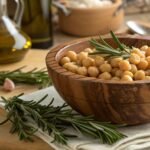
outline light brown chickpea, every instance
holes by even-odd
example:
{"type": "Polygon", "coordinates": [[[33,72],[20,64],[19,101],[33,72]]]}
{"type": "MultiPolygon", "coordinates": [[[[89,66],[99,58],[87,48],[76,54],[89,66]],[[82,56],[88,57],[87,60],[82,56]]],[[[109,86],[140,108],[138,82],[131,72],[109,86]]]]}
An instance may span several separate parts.
{"type": "Polygon", "coordinates": [[[150,56],[150,47],[148,47],[148,49],[146,51],[146,56],[150,56]]]}
{"type": "Polygon", "coordinates": [[[140,48],[141,50],[146,52],[147,48],[148,50],[148,45],[145,45],[140,48]]]}
{"type": "Polygon", "coordinates": [[[148,62],[144,59],[141,59],[140,63],[137,65],[138,69],[141,70],[146,70],[148,66],[148,62]]]}
{"type": "Polygon", "coordinates": [[[86,52],[79,52],[81,53],[77,54],[77,58],[80,62],[81,61],[87,58],[88,57],[88,53],[86,52]]]}
{"type": "Polygon", "coordinates": [[[142,70],[138,70],[134,75],[134,79],[137,80],[144,80],[145,78],[145,72],[142,70]]]}
{"type": "Polygon", "coordinates": [[[111,80],[112,77],[110,73],[109,72],[105,72],[101,74],[100,74],[98,78],[105,80],[111,80]]]}
{"type": "Polygon", "coordinates": [[[138,55],[142,58],[145,58],[145,55],[143,54],[143,50],[142,52],[139,48],[133,48],[132,53],[134,53],[138,55]]]}
{"type": "Polygon", "coordinates": [[[130,56],[129,60],[131,64],[135,64],[135,65],[139,64],[141,59],[139,55],[134,53],[133,52],[130,56]]]}
{"type": "Polygon", "coordinates": [[[76,61],[77,60],[77,56],[76,52],[72,51],[67,51],[66,56],[70,58],[71,61],[76,61]]]}
{"type": "Polygon", "coordinates": [[[64,65],[64,69],[65,68],[70,71],[74,73],[77,73],[78,66],[72,63],[67,63],[64,65]]]}
{"type": "Polygon", "coordinates": [[[86,67],[78,67],[77,72],[79,75],[87,76],[88,72],[86,67]]]}
{"type": "Polygon", "coordinates": [[[82,65],[86,67],[89,67],[94,65],[95,64],[95,60],[93,58],[87,57],[87,58],[82,60],[82,65]]]}
{"type": "Polygon", "coordinates": [[[131,70],[130,70],[134,75],[137,71],[138,70],[136,65],[132,64],[131,65],[131,70]]]}
{"type": "Polygon", "coordinates": [[[111,72],[112,76],[115,76],[116,72],[117,70],[118,72],[119,68],[112,68],[111,72]]]}
{"type": "Polygon", "coordinates": [[[118,69],[115,74],[116,77],[122,77],[123,71],[118,69]]]}
{"type": "Polygon", "coordinates": [[[133,80],[133,78],[132,77],[128,75],[124,75],[121,79],[121,81],[125,81],[132,82],[133,80]]]}
{"type": "Polygon", "coordinates": [[[68,70],[69,66],[70,66],[71,62],[67,63],[66,62],[63,66],[64,68],[68,70]]]}
{"type": "Polygon", "coordinates": [[[95,64],[96,66],[100,66],[100,65],[104,64],[105,59],[101,56],[96,56],[95,59],[95,64]]]}
{"type": "Polygon", "coordinates": [[[128,77],[129,75],[132,79],[134,75],[133,74],[131,71],[125,71],[125,73],[124,71],[122,76],[128,75],[128,77]]]}
{"type": "Polygon", "coordinates": [[[71,62],[70,58],[68,57],[63,57],[60,61],[60,63],[62,66],[67,63],[71,62]]]}
{"type": "Polygon", "coordinates": [[[105,63],[103,64],[99,67],[99,68],[101,72],[111,72],[112,68],[110,64],[105,63]]]}
{"type": "Polygon", "coordinates": [[[150,69],[150,56],[146,57],[146,59],[147,63],[148,61],[148,67],[146,68],[150,69]]]}
{"type": "Polygon", "coordinates": [[[128,71],[131,70],[131,66],[129,62],[130,61],[124,60],[123,60],[119,62],[119,66],[120,70],[124,71],[128,71]]]}
{"type": "Polygon", "coordinates": [[[150,76],[150,69],[146,70],[145,69],[145,74],[146,76],[150,76]]]}
{"type": "Polygon", "coordinates": [[[93,66],[92,66],[88,68],[88,73],[90,77],[97,77],[99,75],[99,71],[97,67],[93,66]]]}
{"type": "Polygon", "coordinates": [[[84,52],[91,53],[94,51],[90,48],[86,48],[85,50],[84,48],[84,52]]]}
{"type": "Polygon", "coordinates": [[[112,58],[110,61],[111,66],[114,67],[119,67],[119,62],[123,60],[123,58],[122,57],[118,57],[116,58],[112,58]]]}

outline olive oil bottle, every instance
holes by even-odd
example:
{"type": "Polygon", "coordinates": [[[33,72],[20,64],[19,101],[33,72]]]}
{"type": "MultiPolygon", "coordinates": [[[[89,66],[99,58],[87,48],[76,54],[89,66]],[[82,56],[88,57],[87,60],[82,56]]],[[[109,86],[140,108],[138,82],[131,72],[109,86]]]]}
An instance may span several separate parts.
{"type": "Polygon", "coordinates": [[[44,48],[42,49],[49,48],[52,44],[52,40],[53,42],[52,35],[52,30],[51,13],[51,0],[24,0],[24,9],[25,9],[22,22],[22,27],[23,31],[24,31],[31,37],[32,43],[33,48],[44,48]]]}
{"type": "Polygon", "coordinates": [[[31,46],[31,41],[29,37],[23,32],[19,29],[21,28],[19,27],[22,16],[20,15],[24,12],[23,11],[21,0],[16,1],[17,3],[17,10],[15,14],[14,20],[12,20],[6,15],[8,14],[7,9],[7,0],[0,0],[0,64],[7,63],[9,63],[21,60],[25,55],[28,50],[31,46]]]}

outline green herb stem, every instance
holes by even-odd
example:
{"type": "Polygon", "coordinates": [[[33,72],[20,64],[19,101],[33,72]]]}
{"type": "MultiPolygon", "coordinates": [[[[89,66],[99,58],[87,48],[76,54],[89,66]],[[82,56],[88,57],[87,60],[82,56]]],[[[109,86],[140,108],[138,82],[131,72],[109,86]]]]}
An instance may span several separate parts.
{"type": "Polygon", "coordinates": [[[17,133],[21,141],[22,140],[28,140],[32,141],[32,137],[37,130],[37,128],[39,128],[45,132],[46,131],[52,136],[54,137],[54,141],[51,142],[57,142],[63,144],[67,144],[68,138],[69,137],[77,137],[77,135],[67,134],[66,135],[65,131],[68,127],[72,127],[75,131],[79,132],[84,135],[92,137],[99,140],[102,143],[112,144],[125,137],[126,136],[117,131],[117,126],[110,123],[105,123],[97,121],[95,121],[93,117],[89,116],[88,117],[82,116],[79,114],[75,112],[70,108],[69,108],[67,104],[64,104],[61,106],[54,107],[53,104],[54,99],[52,99],[48,105],[44,105],[40,104],[47,98],[47,95],[42,98],[38,101],[31,100],[29,101],[25,101],[20,98],[20,95],[14,97],[10,99],[6,99],[2,97],[2,99],[5,104],[5,109],[8,114],[7,115],[6,121],[0,123],[0,125],[4,124],[8,121],[11,121],[12,125],[10,131],[12,134],[17,133]]]}

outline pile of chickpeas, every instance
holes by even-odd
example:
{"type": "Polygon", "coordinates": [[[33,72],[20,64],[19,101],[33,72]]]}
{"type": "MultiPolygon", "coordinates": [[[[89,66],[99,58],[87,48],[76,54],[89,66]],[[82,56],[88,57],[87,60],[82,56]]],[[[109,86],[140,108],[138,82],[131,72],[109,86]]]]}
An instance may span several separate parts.
{"type": "Polygon", "coordinates": [[[60,60],[60,64],[67,70],[77,74],[85,76],[98,78],[104,80],[125,81],[129,81],[129,82],[137,80],[150,80],[150,48],[146,45],[145,45],[140,48],[132,48],[130,57],[128,59],[124,59],[121,57],[106,58],[100,55],[89,55],[96,50],[91,48],[87,48],[83,51],[77,54],[75,51],[67,51],[64,57],[60,60]]]}

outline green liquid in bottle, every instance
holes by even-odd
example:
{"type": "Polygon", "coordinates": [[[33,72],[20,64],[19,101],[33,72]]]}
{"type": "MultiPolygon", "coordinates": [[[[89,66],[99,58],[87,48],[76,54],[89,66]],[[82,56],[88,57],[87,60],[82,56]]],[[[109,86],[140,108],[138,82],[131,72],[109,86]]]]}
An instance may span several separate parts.
{"type": "Polygon", "coordinates": [[[51,0],[24,0],[25,8],[25,9],[22,22],[22,27],[23,31],[24,31],[31,37],[32,43],[33,48],[49,48],[52,44],[52,29],[51,14],[51,10],[50,6],[51,4],[51,0]]]}

